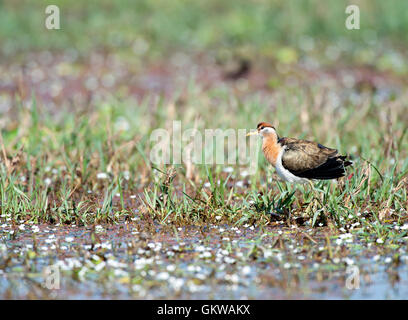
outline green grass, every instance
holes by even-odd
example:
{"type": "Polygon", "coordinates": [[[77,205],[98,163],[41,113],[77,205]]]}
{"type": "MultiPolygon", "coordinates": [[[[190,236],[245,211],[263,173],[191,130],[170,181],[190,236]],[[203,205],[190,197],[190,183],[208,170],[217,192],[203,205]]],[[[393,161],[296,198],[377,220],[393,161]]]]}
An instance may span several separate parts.
{"type": "Polygon", "coordinates": [[[220,2],[215,0],[201,0],[192,2],[183,0],[169,1],[158,0],[154,1],[143,0],[135,1],[126,0],[114,1],[90,1],[75,3],[65,0],[60,0],[53,3],[59,6],[61,18],[61,30],[46,31],[44,24],[47,1],[0,1],[0,41],[3,53],[11,56],[31,50],[76,50],[85,57],[90,51],[101,50],[112,51],[130,59],[142,62],[147,60],[166,57],[169,51],[196,52],[215,51],[221,60],[229,50],[241,55],[260,55],[288,61],[298,60],[304,53],[305,43],[313,39],[314,47],[307,49],[317,53],[325,50],[326,45],[337,46],[345,50],[340,54],[363,63],[374,63],[378,62],[386,68],[393,64],[394,57],[389,48],[406,49],[408,29],[408,3],[403,0],[388,1],[372,0],[358,1],[361,17],[361,30],[349,31],[345,27],[347,1],[330,0],[323,3],[317,0],[297,0],[288,2],[274,1],[261,1],[229,0],[220,2]],[[378,53],[375,48],[383,47],[378,53]]]}
{"type": "MultiPolygon", "coordinates": [[[[159,298],[225,297],[227,286],[233,299],[280,297],[341,297],[349,258],[375,283],[365,287],[375,299],[390,293],[383,285],[383,274],[406,270],[397,266],[407,260],[406,251],[408,216],[408,137],[407,72],[408,1],[360,0],[361,30],[349,31],[344,27],[346,1],[331,0],[263,1],[228,0],[170,1],[131,0],[74,2],[66,0],[54,1],[61,9],[61,31],[46,31],[44,25],[46,1],[0,1],[0,230],[0,273],[4,281],[0,294],[4,298],[64,298],[68,297],[159,298]],[[354,165],[348,168],[346,177],[336,181],[295,186],[282,182],[260,152],[260,145],[252,152],[259,152],[257,172],[246,176],[248,164],[231,165],[195,164],[162,165],[151,162],[153,130],[160,128],[171,132],[173,121],[180,121],[183,131],[194,128],[203,134],[206,129],[253,130],[259,121],[273,122],[280,135],[314,140],[351,157],[354,165]],[[57,262],[63,265],[63,286],[57,295],[41,286],[43,267],[57,262]],[[242,58],[250,62],[250,71],[238,79],[224,79],[242,58]],[[209,296],[196,291],[202,285],[210,290],[209,296]]],[[[345,296],[353,297],[359,291],[348,291],[345,296]]],[[[227,139],[220,141],[227,148],[227,139]]]]}
{"type": "Polygon", "coordinates": [[[64,111],[58,122],[33,100],[30,109],[20,108],[15,116],[16,123],[2,130],[6,160],[1,163],[1,219],[10,218],[14,221],[29,220],[36,222],[90,224],[104,222],[118,222],[127,217],[141,216],[165,224],[181,225],[224,222],[241,225],[246,223],[264,225],[273,222],[272,212],[291,225],[295,218],[304,216],[307,204],[317,197],[321,206],[309,217],[313,225],[329,223],[338,228],[357,222],[379,237],[387,237],[386,221],[396,221],[401,224],[406,220],[408,163],[407,158],[408,137],[403,121],[406,107],[403,94],[387,104],[376,104],[370,97],[364,110],[350,103],[344,106],[345,111],[329,118],[323,118],[328,109],[324,105],[318,109],[311,103],[302,109],[298,107],[306,98],[301,91],[295,98],[290,88],[280,90],[281,100],[272,111],[254,95],[230,104],[231,99],[236,99],[227,87],[206,92],[197,88],[196,84],[187,96],[185,105],[177,109],[174,119],[181,120],[184,129],[192,126],[190,119],[200,115],[202,120],[198,130],[209,128],[252,128],[261,120],[279,122],[278,132],[283,136],[306,137],[337,148],[342,153],[350,153],[355,164],[348,171],[352,176],[337,183],[323,182],[315,184],[315,191],[306,186],[296,187],[280,183],[261,154],[259,158],[259,168],[255,175],[245,178],[252,183],[246,187],[237,186],[239,166],[233,166],[235,172],[225,173],[221,165],[196,165],[192,177],[187,178],[184,166],[158,166],[149,162],[149,153],[152,147],[149,136],[154,127],[168,127],[170,118],[166,118],[166,106],[176,102],[158,100],[153,112],[148,110],[145,101],[131,109],[125,101],[105,102],[85,111],[76,113],[64,111]],[[127,131],[120,130],[116,123],[125,119],[131,123],[127,131]],[[190,109],[190,104],[203,105],[210,111],[202,115],[198,109],[190,109]],[[394,122],[389,123],[382,114],[392,111],[394,122]],[[301,113],[307,112],[308,125],[301,124],[301,113]],[[105,173],[108,179],[98,179],[98,173],[105,173]],[[136,195],[136,204],[130,200],[130,195],[136,195]],[[209,102],[207,96],[217,98],[209,102]],[[397,147],[388,149],[392,142],[397,147]],[[224,117],[233,113],[237,117],[224,117]]]}
{"type": "MultiPolygon", "coordinates": [[[[372,62],[375,74],[391,68],[397,76],[405,73],[404,67],[393,60],[406,49],[398,44],[407,34],[406,3],[360,2],[363,30],[351,33],[344,28],[344,3],[337,1],[322,4],[315,1],[299,1],[284,5],[277,2],[240,3],[233,6],[229,2],[199,1],[186,5],[185,1],[165,2],[89,2],[80,5],[60,0],[63,30],[46,33],[40,25],[44,3],[23,1],[17,3],[4,1],[0,13],[0,40],[5,46],[3,51],[10,61],[23,59],[28,50],[51,50],[52,54],[74,48],[84,57],[64,67],[71,73],[88,72],[86,55],[101,49],[116,53],[118,61],[129,62],[136,57],[130,48],[141,37],[150,45],[142,57],[165,62],[168,51],[205,52],[208,58],[231,60],[236,52],[265,67],[267,94],[244,89],[227,82],[217,86],[208,86],[190,74],[183,86],[177,87],[171,98],[148,92],[135,101],[124,86],[114,87],[104,98],[74,108],[64,96],[55,114],[37,102],[35,90],[27,108],[27,94],[20,96],[20,89],[10,102],[17,107],[8,111],[9,120],[2,128],[1,194],[1,219],[84,225],[105,222],[118,222],[137,216],[164,224],[184,225],[219,222],[266,225],[280,219],[288,224],[308,222],[312,226],[329,224],[338,229],[357,222],[369,232],[382,237],[387,237],[387,220],[401,224],[406,220],[407,202],[408,144],[406,98],[399,84],[395,86],[391,80],[388,88],[372,87],[368,78],[349,90],[330,82],[324,86],[316,82],[308,83],[307,75],[297,68],[300,59],[313,57],[333,68],[333,63],[321,49],[345,39],[353,44],[344,51],[352,56],[352,61],[341,55],[338,60],[359,68],[372,62]],[[224,172],[222,165],[158,166],[150,161],[152,130],[159,128],[171,129],[173,120],[181,121],[182,129],[252,129],[261,120],[275,123],[280,135],[312,139],[351,155],[355,164],[348,171],[349,177],[336,183],[324,182],[316,184],[314,190],[303,186],[295,187],[280,183],[261,154],[256,174],[240,179],[239,172],[247,166],[233,166],[233,173],[224,172]],[[305,53],[300,43],[303,37],[319,39],[311,52],[305,53]],[[367,34],[376,35],[377,41],[367,44],[367,34]],[[384,43],[393,43],[394,49],[381,50],[384,43]],[[15,34],[11,52],[10,34],[12,28],[15,34]],[[351,95],[359,95],[360,101],[351,99],[351,95]]],[[[325,66],[317,71],[325,72],[325,66]]]]}

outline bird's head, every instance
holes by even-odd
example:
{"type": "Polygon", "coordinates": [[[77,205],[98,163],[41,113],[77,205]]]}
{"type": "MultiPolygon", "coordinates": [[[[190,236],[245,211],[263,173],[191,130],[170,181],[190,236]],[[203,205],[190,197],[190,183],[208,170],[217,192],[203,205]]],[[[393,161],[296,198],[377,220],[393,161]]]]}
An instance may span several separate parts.
{"type": "Polygon", "coordinates": [[[270,124],[265,122],[260,122],[257,126],[257,131],[250,132],[246,135],[248,136],[253,135],[258,135],[262,137],[266,137],[275,135],[276,137],[277,135],[275,128],[270,124]]]}

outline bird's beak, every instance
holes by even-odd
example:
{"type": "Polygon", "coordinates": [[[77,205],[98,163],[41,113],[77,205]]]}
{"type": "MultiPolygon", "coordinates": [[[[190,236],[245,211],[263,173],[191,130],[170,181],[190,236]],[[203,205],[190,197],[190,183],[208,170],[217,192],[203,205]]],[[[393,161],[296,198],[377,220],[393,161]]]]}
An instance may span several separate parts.
{"type": "Polygon", "coordinates": [[[258,135],[258,131],[253,131],[251,132],[250,132],[245,136],[258,135]]]}

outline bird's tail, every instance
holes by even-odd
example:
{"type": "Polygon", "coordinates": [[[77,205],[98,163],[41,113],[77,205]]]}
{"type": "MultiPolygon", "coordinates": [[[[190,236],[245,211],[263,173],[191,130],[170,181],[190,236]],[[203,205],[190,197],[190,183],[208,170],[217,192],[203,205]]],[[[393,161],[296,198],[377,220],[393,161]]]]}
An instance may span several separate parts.
{"type": "Polygon", "coordinates": [[[334,179],[342,177],[345,175],[345,167],[352,165],[352,161],[346,160],[346,156],[336,156],[328,159],[325,163],[314,169],[308,170],[303,177],[311,179],[322,179],[320,180],[334,179]]]}

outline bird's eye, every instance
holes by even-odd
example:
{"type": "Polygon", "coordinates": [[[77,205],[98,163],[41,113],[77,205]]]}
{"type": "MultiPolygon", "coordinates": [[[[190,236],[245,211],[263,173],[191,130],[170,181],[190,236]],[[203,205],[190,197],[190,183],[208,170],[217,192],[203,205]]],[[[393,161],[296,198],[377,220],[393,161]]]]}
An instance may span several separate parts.
{"type": "Polygon", "coordinates": [[[264,128],[264,126],[262,126],[261,125],[260,130],[263,130],[264,128]]]}

